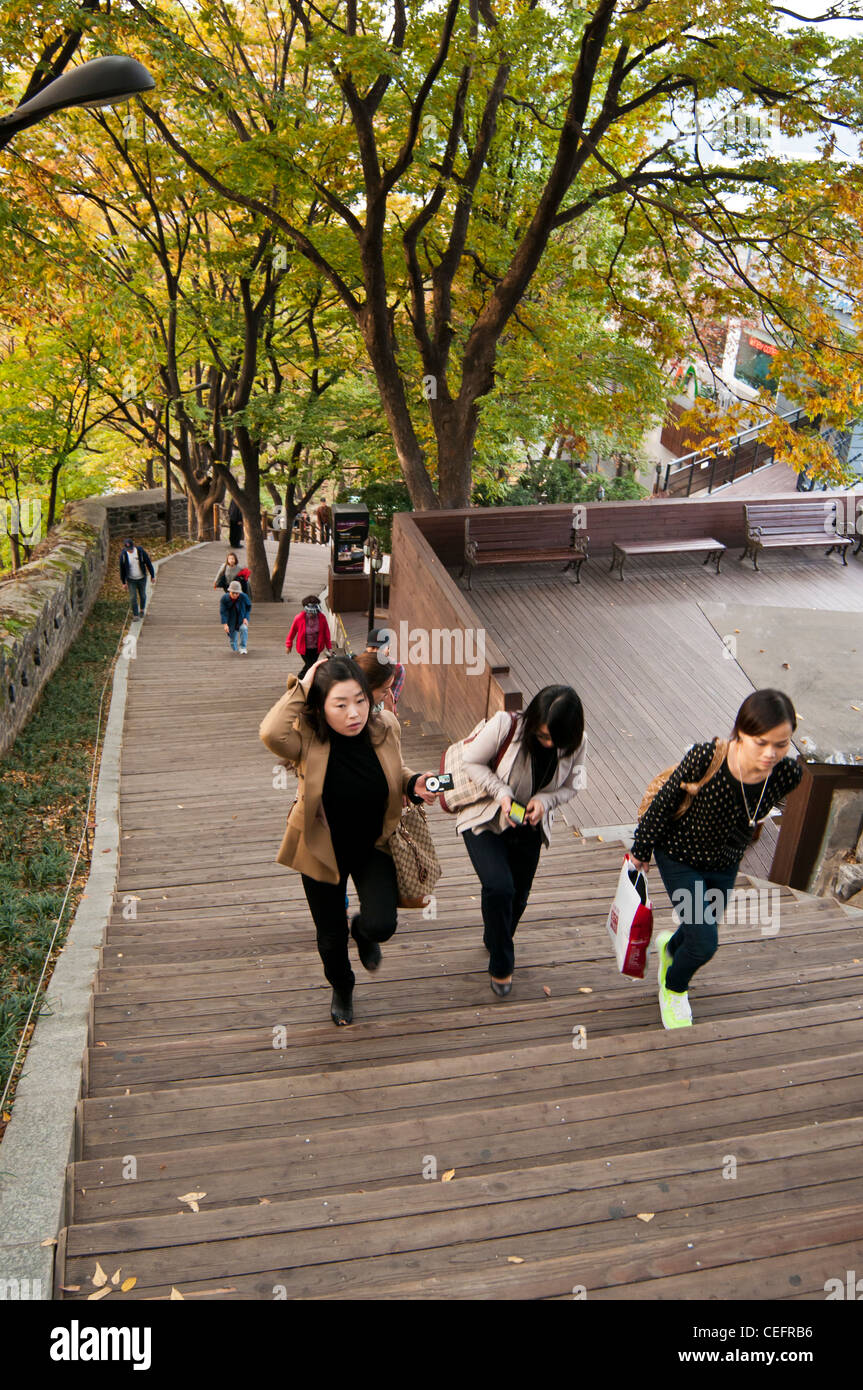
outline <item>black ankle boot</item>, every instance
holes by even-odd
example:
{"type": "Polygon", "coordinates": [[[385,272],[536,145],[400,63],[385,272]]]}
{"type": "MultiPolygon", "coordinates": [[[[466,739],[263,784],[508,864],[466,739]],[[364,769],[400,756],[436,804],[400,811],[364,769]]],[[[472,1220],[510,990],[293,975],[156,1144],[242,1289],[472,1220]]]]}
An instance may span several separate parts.
{"type": "Polygon", "coordinates": [[[334,1023],[340,1026],[349,1025],[353,1020],[352,997],[352,990],[345,995],[333,988],[331,1004],[331,1017],[334,1023]]]}
{"type": "Polygon", "coordinates": [[[374,972],[380,964],[382,957],[381,949],[378,943],[371,941],[363,935],[359,924],[361,919],[359,914],[352,916],[351,923],[351,934],[357,945],[361,963],[367,971],[374,972]]]}

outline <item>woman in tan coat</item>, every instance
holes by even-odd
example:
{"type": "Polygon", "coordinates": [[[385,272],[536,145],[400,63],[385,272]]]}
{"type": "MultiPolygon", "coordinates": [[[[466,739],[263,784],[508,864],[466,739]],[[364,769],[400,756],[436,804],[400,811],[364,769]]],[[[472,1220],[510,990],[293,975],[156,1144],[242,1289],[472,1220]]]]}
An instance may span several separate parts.
{"type": "Polygon", "coordinates": [[[397,922],[397,888],[395,868],[387,843],[399,823],[405,794],[415,803],[434,801],[434,794],[425,790],[425,774],[415,774],[402,763],[399,723],[391,713],[374,713],[366,676],[351,658],[322,656],[301,681],[289,675],[286,692],[261,723],[260,736],[272,753],[297,766],[298,788],[277,861],[299,871],[316,928],[317,944],[327,980],[332,986],[331,1018],[337,1025],[352,1023],[352,996],[355,980],[348,954],[348,929],[345,900],[347,878],[352,878],[359,897],[361,912],[352,918],[350,932],[365,970],[376,971],[381,961],[380,944],[395,933],[397,922]]]}

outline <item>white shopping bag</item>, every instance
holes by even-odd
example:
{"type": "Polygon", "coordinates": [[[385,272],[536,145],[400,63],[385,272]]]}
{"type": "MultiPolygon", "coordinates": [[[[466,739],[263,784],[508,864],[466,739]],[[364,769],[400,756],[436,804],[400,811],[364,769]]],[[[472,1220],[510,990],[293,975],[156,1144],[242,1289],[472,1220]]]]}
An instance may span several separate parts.
{"type": "Polygon", "coordinates": [[[648,949],[652,933],[653,919],[652,904],[648,896],[646,877],[642,870],[636,870],[628,853],[622,867],[616,893],[607,920],[607,927],[613,943],[619,972],[634,978],[644,978],[648,949]]]}

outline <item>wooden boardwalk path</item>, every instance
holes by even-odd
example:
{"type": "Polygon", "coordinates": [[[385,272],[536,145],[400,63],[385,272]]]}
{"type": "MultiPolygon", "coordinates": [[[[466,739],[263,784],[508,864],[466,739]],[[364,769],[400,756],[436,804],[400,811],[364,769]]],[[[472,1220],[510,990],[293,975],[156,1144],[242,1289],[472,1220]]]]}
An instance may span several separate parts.
{"type": "MultiPolygon", "coordinates": [[[[108,1299],[217,1298],[571,1298],[584,1289],[588,1298],[824,1298],[824,1281],[859,1267],[863,1242],[863,1003],[863,921],[826,902],[775,889],[780,931],[766,935],[758,922],[723,927],[723,946],[692,989],[696,1027],[667,1035],[658,1023],[653,958],[643,983],[617,975],[603,925],[620,864],[620,845],[582,843],[559,821],[519,932],[514,993],[504,1002],[490,995],[481,938],[478,885],[449,818],[431,816],[444,868],[433,919],[406,912],[375,977],[357,968],[354,1026],[335,1029],[299,877],[274,862],[291,793],[273,785],[273,759],[257,738],[258,723],[297,664],[282,645],[294,605],[254,609],[249,658],[226,651],[210,586],[220,547],[173,559],[163,570],[130,674],[121,781],[122,848],[116,906],[101,956],[58,1265],[57,1298],[86,1300],[96,1266],[138,1282],[108,1299]],[[202,1193],[197,1214],[179,1198],[202,1193]]],[[[409,711],[402,722],[405,759],[416,770],[437,765],[441,737],[409,711]]],[[[324,551],[301,546],[292,561],[291,598],[311,588],[324,551]]]]}

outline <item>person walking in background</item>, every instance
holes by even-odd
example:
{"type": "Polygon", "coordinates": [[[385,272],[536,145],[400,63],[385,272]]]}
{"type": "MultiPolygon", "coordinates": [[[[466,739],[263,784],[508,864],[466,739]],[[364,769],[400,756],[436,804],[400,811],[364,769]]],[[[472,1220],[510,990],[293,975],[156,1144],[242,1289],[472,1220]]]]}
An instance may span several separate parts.
{"type": "Polygon", "coordinates": [[[319,529],[320,541],[325,544],[329,543],[331,535],[331,527],[332,515],[330,507],[327,503],[323,502],[316,508],[316,517],[319,529]]]}
{"type": "Polygon", "coordinates": [[[728,744],[715,740],[692,747],[657,792],[638,822],[630,854],[634,867],[646,871],[652,854],[674,908],[678,930],[657,935],[659,963],[659,1002],[663,1025],[668,1029],[689,1026],[693,1019],[687,991],[692,977],[718,949],[718,928],[736,879],[744,852],[757,836],[757,826],[780,801],[800,784],[803,770],[789,753],[797,718],[791,699],[780,690],[767,689],[753,692],[740,706],[728,744]]]}
{"type": "Polygon", "coordinates": [[[390,635],[387,629],[371,629],[367,636],[366,653],[375,653],[381,663],[388,663],[394,674],[394,678],[390,691],[394,712],[404,686],[405,678],[405,668],[402,664],[389,661],[389,649],[390,635]]]}
{"type": "Polygon", "coordinates": [[[309,670],[316,662],[321,652],[331,650],[332,644],[330,632],[326,618],[320,608],[319,599],[314,595],[308,595],[303,598],[303,609],[294,619],[286,639],[286,649],[289,654],[296,643],[297,654],[303,657],[304,663],[298,678],[303,679],[309,670]]]}
{"type": "Polygon", "coordinates": [[[131,538],[127,538],[120,553],[119,562],[120,578],[129,595],[133,618],[143,617],[146,609],[147,573],[155,583],[155,572],[150,557],[144,548],[135,544],[131,538]]]}
{"type": "Polygon", "coordinates": [[[350,657],[320,658],[304,677],[288,676],[287,691],[260,724],[260,738],[271,752],[297,767],[298,787],[277,861],[299,871],[316,930],[316,940],[326,979],[332,985],[331,1018],[338,1026],[352,1023],[355,978],[348,954],[348,922],[345,909],[346,880],[353,878],[361,910],[351,918],[350,932],[365,970],[377,971],[382,957],[380,946],[396,932],[398,895],[396,869],[387,843],[400,822],[404,796],[416,803],[435,800],[425,786],[427,774],[415,774],[402,762],[399,723],[390,713],[376,714],[371,707],[371,694],[364,673],[350,657]]]}
{"type": "Polygon", "coordinates": [[[368,681],[375,710],[379,712],[386,710],[395,714],[395,705],[392,695],[392,688],[396,678],[393,663],[382,664],[375,652],[364,651],[355,658],[357,664],[364,673],[368,681]]]}
{"type": "Polygon", "coordinates": [[[239,580],[232,580],[220,602],[220,615],[224,631],[228,636],[231,648],[235,652],[240,651],[242,655],[247,655],[248,621],[252,605],[249,596],[242,591],[239,580]]]}
{"type": "Polygon", "coordinates": [[[487,795],[460,811],[456,824],[482,887],[483,942],[489,952],[490,989],[500,998],[511,993],[514,964],[513,936],[526,907],[542,847],[548,847],[553,810],[571,800],[582,786],[586,747],[582,702],[572,687],[556,685],[541,689],[521,715],[499,711],[464,748],[464,771],[487,795]]]}
{"type": "Polygon", "coordinates": [[[229,544],[233,547],[239,547],[243,545],[244,534],[243,517],[242,512],[237,502],[232,498],[228,510],[229,544]]]}
{"type": "Polygon", "coordinates": [[[231,551],[227,555],[226,560],[220,568],[213,585],[214,589],[220,588],[227,592],[230,583],[235,579],[239,582],[244,593],[249,594],[249,579],[250,571],[246,568],[240,568],[236,552],[231,551]]]}

